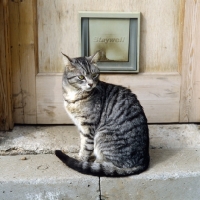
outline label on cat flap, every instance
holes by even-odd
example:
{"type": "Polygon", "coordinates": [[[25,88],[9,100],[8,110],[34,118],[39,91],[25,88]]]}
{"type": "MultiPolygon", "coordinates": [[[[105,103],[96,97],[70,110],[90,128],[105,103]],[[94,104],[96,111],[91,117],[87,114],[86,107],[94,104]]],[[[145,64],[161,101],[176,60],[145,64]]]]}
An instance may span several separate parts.
{"type": "Polygon", "coordinates": [[[89,54],[91,55],[95,53],[96,51],[100,50],[101,52],[101,56],[99,61],[114,62],[128,62],[129,60],[129,32],[130,20],[128,19],[89,19],[89,54]]]}

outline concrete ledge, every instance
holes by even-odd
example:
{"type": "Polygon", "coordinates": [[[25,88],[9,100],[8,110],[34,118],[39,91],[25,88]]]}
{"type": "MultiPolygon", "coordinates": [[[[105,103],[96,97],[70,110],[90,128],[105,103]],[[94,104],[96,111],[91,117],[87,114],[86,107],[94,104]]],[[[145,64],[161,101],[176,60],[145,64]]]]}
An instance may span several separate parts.
{"type": "Polygon", "coordinates": [[[79,135],[77,130],[75,126],[15,126],[13,130],[9,132],[0,132],[0,155],[4,155],[35,154],[53,154],[56,149],[60,149],[68,153],[77,153],[79,150],[79,135]]]}
{"type": "Polygon", "coordinates": [[[55,155],[29,155],[27,156],[1,156],[0,159],[1,172],[0,179],[0,199],[3,200],[60,200],[71,200],[78,199],[76,200],[91,199],[99,199],[100,192],[99,189],[99,178],[80,174],[66,167],[64,164],[59,161],[55,155]]]}
{"type": "MultiPolygon", "coordinates": [[[[15,126],[12,132],[0,132],[0,155],[39,154],[52,154],[56,149],[60,149],[68,153],[77,153],[79,149],[79,135],[76,126],[70,126],[64,125],[66,126],[15,126]]],[[[200,148],[200,125],[190,124],[192,125],[149,125],[150,137],[150,148],[155,149],[166,149],[189,148],[200,148]]]]}
{"type": "Polygon", "coordinates": [[[73,156],[79,151],[79,136],[75,126],[16,126],[12,132],[0,132],[0,163],[0,200],[7,200],[70,200],[79,199],[83,200],[87,199],[104,200],[127,200],[131,199],[154,200],[166,199],[185,200],[195,200],[200,199],[200,192],[199,188],[200,182],[200,125],[191,124],[193,125],[150,125],[150,149],[151,163],[148,170],[139,175],[122,178],[102,178],[85,175],[80,174],[66,167],[53,153],[55,149],[60,149],[73,156]]]}
{"type": "Polygon", "coordinates": [[[109,178],[101,178],[100,184],[101,186],[101,193],[102,199],[109,200],[123,199],[124,200],[134,199],[139,200],[166,200],[170,199],[175,200],[195,200],[200,199],[200,191],[199,187],[200,183],[200,150],[185,149],[175,150],[151,150],[151,164],[149,170],[141,174],[136,176],[132,176],[124,178],[113,179],[109,178]]]}
{"type": "Polygon", "coordinates": [[[139,175],[122,178],[101,178],[80,174],[66,167],[61,161],[57,159],[55,155],[35,155],[1,156],[0,159],[1,172],[0,179],[0,199],[5,200],[37,200],[56,199],[61,200],[88,199],[95,200],[100,199],[100,193],[102,200],[112,200],[121,199],[126,200],[133,199],[152,200],[169,199],[184,200],[199,199],[200,195],[199,185],[200,185],[200,149],[180,149],[178,150],[154,149],[150,151],[151,157],[151,167],[146,171],[139,175]]]}

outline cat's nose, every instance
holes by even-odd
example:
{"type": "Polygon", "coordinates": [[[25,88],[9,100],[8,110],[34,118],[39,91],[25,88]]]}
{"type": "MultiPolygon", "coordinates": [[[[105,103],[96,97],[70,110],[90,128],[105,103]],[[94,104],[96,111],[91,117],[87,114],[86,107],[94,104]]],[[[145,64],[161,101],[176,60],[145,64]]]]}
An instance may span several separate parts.
{"type": "Polygon", "coordinates": [[[93,83],[88,84],[90,83],[87,84],[91,87],[93,86],[93,83]]]}

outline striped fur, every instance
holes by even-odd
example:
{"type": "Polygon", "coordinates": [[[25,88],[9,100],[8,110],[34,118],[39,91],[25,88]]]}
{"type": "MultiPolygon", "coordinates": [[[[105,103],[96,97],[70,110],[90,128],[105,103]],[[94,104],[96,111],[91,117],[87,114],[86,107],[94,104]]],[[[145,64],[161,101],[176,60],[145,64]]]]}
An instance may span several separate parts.
{"type": "Polygon", "coordinates": [[[99,80],[99,71],[93,60],[96,55],[86,58],[72,58],[67,57],[71,64],[66,69],[63,76],[63,90],[64,104],[66,111],[80,131],[81,142],[79,156],[79,160],[70,157],[58,150],[55,152],[57,157],[61,159],[66,165],[75,170],[85,174],[89,174],[97,176],[126,176],[140,173],[147,169],[149,164],[149,137],[147,121],[143,109],[136,96],[128,89],[121,86],[106,83],[99,80]],[[93,153],[96,159],[94,162],[89,161],[93,153]]]}

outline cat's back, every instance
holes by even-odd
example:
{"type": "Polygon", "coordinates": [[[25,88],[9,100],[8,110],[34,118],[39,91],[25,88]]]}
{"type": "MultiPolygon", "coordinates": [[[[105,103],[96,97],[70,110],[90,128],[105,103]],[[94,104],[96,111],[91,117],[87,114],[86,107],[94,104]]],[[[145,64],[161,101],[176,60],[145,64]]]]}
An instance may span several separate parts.
{"type": "Polygon", "coordinates": [[[132,93],[130,89],[124,87],[106,83],[101,82],[101,87],[102,85],[104,95],[106,96],[102,113],[101,118],[101,122],[97,130],[97,135],[96,139],[99,149],[104,152],[105,150],[106,158],[108,160],[112,157],[112,161],[116,166],[121,167],[133,167],[137,163],[143,164],[148,163],[149,157],[148,153],[149,141],[149,133],[148,129],[147,120],[142,107],[139,102],[135,94],[132,93]],[[109,152],[107,151],[109,148],[109,152]]]}
{"type": "Polygon", "coordinates": [[[131,92],[131,90],[122,86],[106,83],[101,81],[98,87],[102,88],[101,89],[100,96],[104,96],[104,107],[102,111],[102,115],[106,121],[105,123],[110,124],[108,125],[114,124],[112,125],[117,124],[123,126],[129,126],[130,123],[133,127],[133,125],[140,124],[147,124],[147,120],[142,107],[135,94],[131,92]]]}

